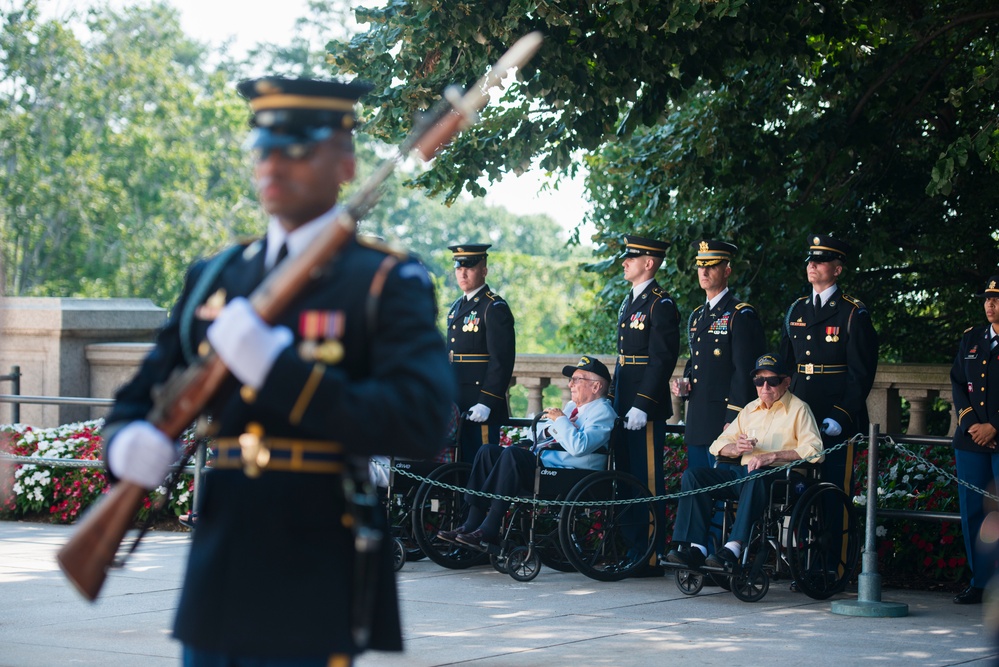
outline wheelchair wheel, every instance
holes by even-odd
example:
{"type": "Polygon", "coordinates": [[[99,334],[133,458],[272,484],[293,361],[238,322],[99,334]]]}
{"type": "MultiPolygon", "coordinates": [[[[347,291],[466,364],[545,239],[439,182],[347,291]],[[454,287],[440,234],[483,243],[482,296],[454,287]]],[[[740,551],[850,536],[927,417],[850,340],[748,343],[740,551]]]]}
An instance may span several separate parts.
{"type": "Polygon", "coordinates": [[[489,554],[489,561],[494,570],[502,574],[509,574],[508,565],[509,560],[507,556],[493,554],[489,554]]]}
{"type": "Polygon", "coordinates": [[[405,563],[407,558],[407,553],[402,541],[398,537],[393,540],[393,569],[397,572],[401,570],[405,563]]]}
{"type": "MultiPolygon", "coordinates": [[[[438,564],[451,569],[462,569],[487,563],[488,553],[455,544],[438,538],[437,533],[443,530],[453,530],[459,526],[464,512],[464,503],[461,492],[424,481],[419,488],[414,498],[412,514],[413,532],[417,544],[424,554],[438,564]]],[[[471,468],[470,464],[460,462],[443,465],[427,475],[428,480],[463,488],[466,486],[471,468]]]]}
{"type": "Polygon", "coordinates": [[[745,602],[755,602],[761,600],[767,593],[769,589],[769,576],[763,567],[752,567],[739,570],[731,576],[731,592],[739,599],[745,602]]]}
{"type": "Polygon", "coordinates": [[[412,523],[412,505],[414,497],[418,489],[414,488],[405,493],[395,493],[388,503],[388,515],[393,536],[400,541],[405,553],[405,562],[422,560],[425,556],[413,536],[412,523]]]}
{"type": "Polygon", "coordinates": [[[704,575],[696,571],[681,569],[677,569],[674,574],[675,582],[677,587],[683,594],[692,596],[698,594],[702,589],[704,585],[704,575]]]}
{"type": "Polygon", "coordinates": [[[844,590],[849,579],[855,571],[860,554],[861,545],[859,527],[851,500],[840,488],[830,483],[821,483],[807,490],[796,503],[791,516],[791,531],[788,561],[792,575],[800,590],[814,599],[825,599],[844,590]]]}
{"type": "Polygon", "coordinates": [[[575,568],[565,555],[560,544],[559,529],[559,517],[561,510],[559,506],[544,505],[537,508],[538,513],[535,523],[535,550],[544,566],[560,572],[576,572],[575,568]]]}
{"type": "Polygon", "coordinates": [[[530,581],[537,577],[540,571],[542,563],[537,549],[531,549],[525,546],[518,546],[511,551],[506,560],[508,574],[517,581],[526,582],[530,581]]]}
{"type": "Polygon", "coordinates": [[[572,503],[563,507],[559,527],[559,534],[562,550],[568,560],[582,574],[599,581],[616,581],[625,578],[646,564],[653,550],[657,524],[657,517],[654,504],[647,500],[651,495],[638,479],[622,471],[604,471],[591,474],[579,482],[570,490],[566,500],[572,503]],[[640,502],[625,504],[607,504],[624,500],[637,500],[640,502]]]}

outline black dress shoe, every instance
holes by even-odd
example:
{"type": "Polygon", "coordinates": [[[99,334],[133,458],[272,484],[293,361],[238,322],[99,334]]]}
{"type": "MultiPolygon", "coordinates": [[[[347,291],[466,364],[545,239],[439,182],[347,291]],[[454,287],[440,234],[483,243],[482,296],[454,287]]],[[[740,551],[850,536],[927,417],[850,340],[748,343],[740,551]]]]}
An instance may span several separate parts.
{"type": "Polygon", "coordinates": [[[477,529],[471,532],[458,534],[455,538],[455,542],[481,550],[485,550],[488,545],[494,545],[498,543],[496,538],[487,537],[481,529],[477,529]]]}
{"type": "Polygon", "coordinates": [[[695,548],[688,548],[683,550],[673,549],[667,554],[666,558],[669,562],[683,566],[691,570],[699,570],[705,563],[705,557],[699,549],[695,548]]]}
{"type": "Polygon", "coordinates": [[[731,570],[735,568],[739,562],[739,558],[733,551],[726,547],[722,547],[718,552],[707,557],[704,564],[710,567],[731,570]]]}
{"type": "Polygon", "coordinates": [[[983,589],[974,586],[970,586],[953,598],[953,602],[956,604],[979,604],[982,602],[983,594],[983,589]]]}
{"type": "Polygon", "coordinates": [[[437,536],[440,539],[450,542],[455,542],[458,535],[469,532],[467,528],[461,526],[454,530],[446,531],[438,531],[437,536]]]}

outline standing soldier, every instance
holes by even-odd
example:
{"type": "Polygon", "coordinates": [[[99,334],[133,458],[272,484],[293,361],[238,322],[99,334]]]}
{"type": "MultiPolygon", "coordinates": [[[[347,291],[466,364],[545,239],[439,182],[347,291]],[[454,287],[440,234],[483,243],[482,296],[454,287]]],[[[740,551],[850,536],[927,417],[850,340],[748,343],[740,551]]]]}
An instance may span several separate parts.
{"type": "Polygon", "coordinates": [[[725,241],[706,240],[699,242],[696,262],[699,284],[706,294],[706,303],[696,308],[688,318],[689,359],[684,370],[684,382],[673,382],[673,393],[686,399],[685,422],[685,439],[688,467],[714,467],[714,458],[708,451],[709,446],[736,417],[745,405],[757,397],[751,377],[755,362],[765,351],[765,334],[756,310],[750,304],[740,302],[729,289],[728,281],[732,271],[730,263],[738,247],[725,241]]]}
{"type": "MultiPolygon", "coordinates": [[[[983,293],[975,296],[982,299],[987,324],[973,327],[965,331],[951,373],[953,406],[958,416],[958,426],[952,439],[958,479],[978,489],[991,489],[999,477],[999,451],[997,447],[997,432],[999,428],[999,276],[992,276],[983,293]]],[[[953,599],[956,604],[981,604],[984,589],[996,571],[996,548],[994,544],[986,546],[979,536],[987,511],[985,500],[981,493],[960,484],[957,489],[967,558],[972,574],[970,585],[953,599]]]]}
{"type": "Polygon", "coordinates": [[[488,271],[487,261],[489,244],[466,244],[449,246],[453,254],[457,283],[463,294],[452,305],[447,316],[447,349],[459,388],[458,409],[467,414],[460,437],[462,461],[473,462],[477,451],[484,442],[499,443],[501,423],[509,419],[508,391],[512,376],[516,353],[514,319],[508,304],[502,297],[491,291],[485,281],[488,271]]]}
{"type": "MultiPolygon", "coordinates": [[[[668,383],[677,362],[679,350],[679,314],[673,299],[653,278],[663,262],[669,243],[626,234],[626,246],[622,259],[624,277],[632,286],[620,309],[617,333],[618,357],[613,381],[614,407],[624,421],[624,442],[617,449],[617,461],[619,466],[642,481],[654,495],[664,495],[663,453],[666,420],[673,416],[668,383]]],[[[654,568],[658,565],[656,558],[663,553],[664,531],[660,531],[650,565],[654,568]]]]}
{"type": "Polygon", "coordinates": [[[866,399],[872,387],[878,363],[878,342],[869,311],[860,301],[843,293],[836,284],[851,248],[846,241],[818,234],[811,237],[806,272],[812,290],[810,296],[798,298],[788,309],[783,328],[780,354],[789,364],[792,375],[791,392],[809,405],[822,432],[826,456],[821,468],[823,480],[838,485],[852,498],[853,446],[829,452],[829,448],[859,432],[866,433],[868,422],[866,399]]]}
{"type": "Polygon", "coordinates": [[[254,128],[245,145],[254,153],[254,182],[263,209],[270,215],[266,237],[193,266],[175,309],[137,375],[118,391],[104,431],[107,464],[114,477],[151,489],[160,485],[178,453],[174,442],[147,421],[159,386],[212,348],[232,374],[232,381],[205,411],[217,454],[215,466],[205,477],[173,634],[183,642],[184,664],[195,667],[236,664],[313,666],[348,665],[363,649],[401,650],[401,637],[390,549],[357,550],[354,529],[366,529],[365,513],[352,503],[350,472],[374,453],[420,458],[432,456],[442,437],[455,386],[447,369],[444,343],[434,321],[435,299],[429,277],[420,263],[349,235],[339,253],[311,272],[309,283],[273,325],[262,320],[248,299],[265,274],[281,262],[303,262],[316,239],[336,224],[340,186],[354,177],[353,106],[368,84],[270,77],[240,83],[237,90],[250,101],[254,128]]]}

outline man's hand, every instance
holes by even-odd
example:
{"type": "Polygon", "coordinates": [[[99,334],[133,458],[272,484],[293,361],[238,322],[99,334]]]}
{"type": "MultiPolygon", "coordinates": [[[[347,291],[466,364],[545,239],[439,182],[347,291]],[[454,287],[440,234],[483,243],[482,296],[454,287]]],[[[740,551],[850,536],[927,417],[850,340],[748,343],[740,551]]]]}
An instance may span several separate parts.
{"type": "Polygon", "coordinates": [[[154,489],[162,484],[166,477],[170,467],[178,458],[178,452],[173,442],[147,421],[135,421],[123,427],[111,440],[108,451],[108,465],[112,473],[119,478],[139,485],[148,490],[154,489]]]}
{"type": "Polygon", "coordinates": [[[989,423],[979,423],[969,427],[968,432],[975,444],[981,446],[995,448],[996,442],[997,430],[989,423]]]}
{"type": "Polygon", "coordinates": [[[645,427],[647,423],[647,413],[633,406],[627,413],[625,419],[625,428],[629,430],[639,430],[645,427]]]}
{"type": "Polygon", "coordinates": [[[740,456],[744,454],[753,452],[756,445],[756,441],[754,438],[750,438],[746,433],[740,433],[734,445],[736,450],[736,455],[740,456]]]}
{"type": "Polygon", "coordinates": [[[842,427],[838,422],[830,418],[825,418],[822,423],[822,427],[820,430],[827,435],[832,436],[839,436],[842,432],[842,427]]]}
{"type": "Polygon", "coordinates": [[[471,422],[481,423],[485,422],[488,418],[491,412],[491,408],[483,404],[479,403],[470,408],[468,412],[469,413],[468,418],[471,422]]]}
{"type": "Polygon", "coordinates": [[[561,416],[565,416],[565,413],[559,408],[549,408],[544,411],[547,419],[553,422],[561,416]]]}
{"type": "Polygon", "coordinates": [[[262,321],[247,299],[238,296],[225,306],[207,331],[208,340],[225,365],[240,382],[258,390],[263,384],[277,357],[295,338],[287,327],[271,327],[262,321]]]}
{"type": "Polygon", "coordinates": [[[770,466],[777,460],[777,452],[766,452],[752,458],[747,462],[747,470],[751,472],[758,469],[770,466]]]}

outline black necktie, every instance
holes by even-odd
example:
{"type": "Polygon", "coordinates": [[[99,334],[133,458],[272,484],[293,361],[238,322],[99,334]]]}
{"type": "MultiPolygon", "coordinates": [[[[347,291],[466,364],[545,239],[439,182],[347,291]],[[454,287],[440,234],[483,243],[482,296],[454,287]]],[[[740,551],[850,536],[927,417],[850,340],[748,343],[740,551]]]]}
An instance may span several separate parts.
{"type": "Polygon", "coordinates": [[[283,243],[278,251],[274,265],[272,268],[277,267],[288,255],[288,250],[287,243],[283,243]]]}
{"type": "Polygon", "coordinates": [[[816,312],[817,314],[821,308],[822,304],[820,296],[817,294],[815,295],[814,304],[814,308],[816,312]]]}

